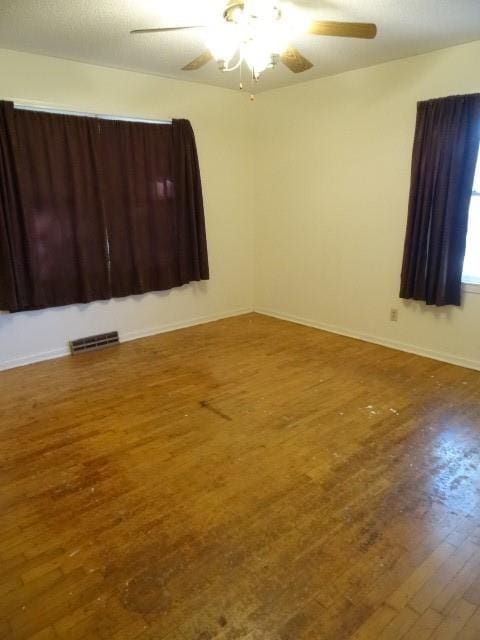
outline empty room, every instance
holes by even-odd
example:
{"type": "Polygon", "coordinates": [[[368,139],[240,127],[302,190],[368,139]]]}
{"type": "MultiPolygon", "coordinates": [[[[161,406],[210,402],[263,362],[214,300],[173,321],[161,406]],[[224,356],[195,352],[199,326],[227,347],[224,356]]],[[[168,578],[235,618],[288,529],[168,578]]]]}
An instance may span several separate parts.
{"type": "Polygon", "coordinates": [[[480,640],[480,2],[476,0],[1,0],[0,17],[0,640],[480,640]]]}

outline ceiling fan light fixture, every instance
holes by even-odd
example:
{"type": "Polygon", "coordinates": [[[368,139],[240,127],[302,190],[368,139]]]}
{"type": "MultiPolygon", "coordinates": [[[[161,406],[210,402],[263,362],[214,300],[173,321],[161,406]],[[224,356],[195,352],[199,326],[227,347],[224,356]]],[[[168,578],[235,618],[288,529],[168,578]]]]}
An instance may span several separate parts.
{"type": "Polygon", "coordinates": [[[276,0],[228,0],[225,9],[214,24],[155,27],[134,30],[130,33],[153,33],[181,31],[201,28],[205,34],[205,42],[208,49],[184,66],[182,70],[187,71],[198,70],[212,60],[216,61],[220,70],[227,72],[239,70],[240,76],[240,86],[242,86],[242,67],[245,62],[250,69],[254,80],[258,80],[260,75],[265,69],[275,67],[279,60],[293,73],[302,73],[312,68],[313,64],[292,45],[292,41],[298,35],[307,33],[312,35],[367,39],[376,37],[377,27],[372,23],[367,23],[308,20],[305,12],[300,12],[290,1],[276,0]]]}
{"type": "Polygon", "coordinates": [[[238,30],[235,24],[222,22],[207,30],[205,36],[205,42],[213,57],[222,71],[227,67],[229,62],[233,57],[238,48],[238,39],[239,37],[238,30]]]}
{"type": "Polygon", "coordinates": [[[256,38],[267,51],[267,49],[273,54],[280,55],[286,50],[291,40],[291,33],[286,23],[282,22],[266,22],[258,25],[256,36],[256,38]]]}
{"type": "Polygon", "coordinates": [[[238,22],[241,18],[243,14],[244,10],[244,2],[237,0],[229,0],[223,14],[224,19],[229,22],[238,22]]]}
{"type": "Polygon", "coordinates": [[[242,57],[245,61],[250,69],[255,80],[258,80],[260,74],[268,68],[273,68],[278,60],[278,54],[271,52],[268,48],[264,47],[260,40],[251,40],[242,45],[242,57]]]}

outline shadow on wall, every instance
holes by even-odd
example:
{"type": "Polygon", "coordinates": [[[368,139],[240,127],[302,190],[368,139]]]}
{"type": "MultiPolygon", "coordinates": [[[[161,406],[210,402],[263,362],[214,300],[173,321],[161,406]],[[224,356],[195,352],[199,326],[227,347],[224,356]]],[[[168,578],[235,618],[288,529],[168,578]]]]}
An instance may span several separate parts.
{"type": "MultiPolygon", "coordinates": [[[[152,292],[120,298],[115,298],[87,303],[12,313],[6,312],[0,312],[0,341],[3,331],[7,331],[20,318],[34,322],[49,314],[49,321],[58,319],[57,329],[63,333],[65,341],[82,337],[88,329],[88,323],[84,324],[85,330],[81,329],[81,335],[77,335],[78,329],[68,334],[68,323],[69,317],[77,323],[86,320],[86,316],[91,315],[91,319],[95,324],[95,332],[100,332],[109,328],[116,328],[117,319],[125,309],[125,315],[129,317],[142,315],[144,303],[149,302],[148,306],[151,310],[151,303],[159,302],[168,299],[175,291],[188,292],[195,298],[204,297],[208,292],[208,281],[200,281],[187,284],[169,290],[152,292]],[[99,319],[103,320],[103,329],[98,323],[99,319]],[[128,304],[130,308],[124,308],[128,304]],[[104,323],[108,322],[108,328],[104,323]]],[[[161,317],[150,318],[155,322],[161,322],[161,317]]]]}
{"type": "MultiPolygon", "coordinates": [[[[424,316],[424,315],[428,314],[436,320],[441,320],[449,322],[452,320],[454,311],[460,307],[445,306],[439,307],[432,305],[427,305],[424,301],[408,300],[403,300],[402,298],[401,303],[405,309],[415,313],[419,313],[424,316]]],[[[461,309],[464,305],[464,299],[462,299],[461,309]]]]}

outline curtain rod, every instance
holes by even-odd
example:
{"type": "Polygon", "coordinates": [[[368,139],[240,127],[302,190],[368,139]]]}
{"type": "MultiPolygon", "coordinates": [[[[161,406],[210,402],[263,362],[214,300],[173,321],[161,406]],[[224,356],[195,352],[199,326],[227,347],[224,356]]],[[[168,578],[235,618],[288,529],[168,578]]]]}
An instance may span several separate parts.
{"type": "Polygon", "coordinates": [[[15,101],[14,102],[14,109],[26,110],[43,112],[64,115],[91,117],[107,120],[116,120],[152,124],[171,124],[173,119],[159,119],[124,116],[109,114],[102,114],[90,112],[83,112],[56,108],[45,105],[15,101]]]}

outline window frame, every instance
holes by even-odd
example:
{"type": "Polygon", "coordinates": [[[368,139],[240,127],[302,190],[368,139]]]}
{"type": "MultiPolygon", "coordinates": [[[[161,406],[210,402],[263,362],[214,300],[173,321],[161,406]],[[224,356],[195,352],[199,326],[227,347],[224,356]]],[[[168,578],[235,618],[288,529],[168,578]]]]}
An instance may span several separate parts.
{"type": "Polygon", "coordinates": [[[469,293],[480,294],[480,282],[476,283],[469,283],[462,281],[462,290],[465,292],[469,293]]]}
{"type": "MultiPolygon", "coordinates": [[[[462,290],[469,293],[480,294],[480,275],[478,276],[478,280],[476,279],[473,280],[469,279],[464,280],[464,276],[462,272],[462,278],[461,282],[462,290]]],[[[470,201],[475,197],[480,198],[480,191],[477,190],[476,186],[478,185],[474,184],[472,190],[470,201]]],[[[480,149],[478,154],[476,172],[480,172],[480,149]]]]}

